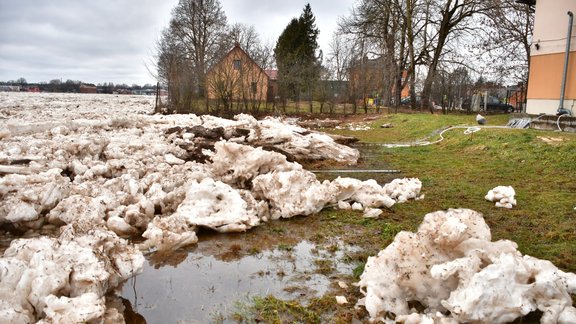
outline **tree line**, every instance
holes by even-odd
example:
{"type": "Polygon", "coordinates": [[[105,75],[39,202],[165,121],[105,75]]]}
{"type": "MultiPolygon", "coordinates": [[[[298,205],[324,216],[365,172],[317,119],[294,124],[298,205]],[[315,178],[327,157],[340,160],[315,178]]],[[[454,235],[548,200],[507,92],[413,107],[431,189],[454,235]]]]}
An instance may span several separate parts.
{"type": "Polygon", "coordinates": [[[129,85],[124,83],[116,84],[112,82],[106,82],[95,84],[83,82],[79,80],[74,80],[70,79],[63,81],[60,79],[53,79],[49,81],[45,81],[36,83],[30,83],[23,77],[16,80],[0,81],[0,85],[17,86],[24,90],[35,88],[39,91],[44,92],[73,93],[79,93],[81,85],[92,87],[96,88],[98,93],[127,93],[136,90],[155,90],[157,85],[147,84],[143,85],[143,86],[136,84],[129,85]]]}
{"type": "MultiPolygon", "coordinates": [[[[299,17],[289,21],[275,45],[263,44],[253,26],[241,24],[229,24],[219,0],[180,0],[172,12],[172,18],[157,44],[157,78],[169,89],[169,106],[179,113],[221,113],[220,106],[211,106],[207,96],[210,87],[216,87],[205,79],[208,72],[235,44],[239,44],[255,62],[264,69],[278,69],[278,96],[274,103],[286,107],[286,101],[307,102],[312,113],[313,102],[330,106],[330,112],[336,103],[352,103],[355,112],[358,104],[367,109],[368,98],[385,107],[397,107],[402,104],[432,111],[434,104],[451,107],[461,106],[474,86],[488,79],[494,83],[527,84],[533,17],[533,9],[514,0],[361,0],[354,3],[349,13],[339,18],[338,29],[334,34],[327,54],[322,53],[317,42],[319,32],[311,6],[307,4],[299,17]],[[409,89],[408,97],[403,94],[403,89],[409,89]]],[[[231,107],[230,93],[225,91],[220,81],[220,93],[224,96],[223,109],[231,107]]]]}
{"type": "Polygon", "coordinates": [[[393,76],[384,80],[382,96],[384,105],[397,105],[400,101],[400,89],[409,84],[411,105],[417,104],[416,91],[420,90],[421,108],[432,109],[432,101],[448,100],[446,88],[452,90],[471,84],[470,74],[511,82],[527,82],[531,39],[533,24],[533,13],[530,7],[512,0],[361,0],[353,9],[350,15],[340,21],[338,31],[333,42],[333,56],[341,58],[339,64],[360,65],[364,61],[350,53],[358,53],[362,56],[381,58],[383,74],[393,76]]]}

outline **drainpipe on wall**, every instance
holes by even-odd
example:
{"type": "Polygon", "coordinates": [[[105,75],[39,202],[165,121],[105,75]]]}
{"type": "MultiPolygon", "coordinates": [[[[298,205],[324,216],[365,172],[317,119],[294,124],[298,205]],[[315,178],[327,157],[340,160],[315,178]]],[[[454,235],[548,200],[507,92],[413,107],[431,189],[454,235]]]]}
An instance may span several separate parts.
{"type": "Polygon", "coordinates": [[[568,114],[569,116],[572,112],[564,108],[564,104],[565,94],[566,83],[569,60],[571,44],[572,31],[573,19],[573,14],[570,10],[567,13],[569,17],[569,22],[567,36],[566,49],[564,67],[563,71],[561,88],[560,99],[559,107],[557,111],[557,115],[563,115],[568,114]]]}

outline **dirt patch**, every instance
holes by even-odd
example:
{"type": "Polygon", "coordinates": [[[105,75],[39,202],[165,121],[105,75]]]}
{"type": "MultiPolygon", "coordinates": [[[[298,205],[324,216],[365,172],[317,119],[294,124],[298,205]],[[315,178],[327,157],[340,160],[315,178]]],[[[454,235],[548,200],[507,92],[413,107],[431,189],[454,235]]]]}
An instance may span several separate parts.
{"type": "Polygon", "coordinates": [[[489,148],[485,145],[479,144],[480,145],[475,145],[468,147],[465,148],[464,151],[470,153],[478,152],[480,151],[484,151],[488,149],[489,148]]]}
{"type": "Polygon", "coordinates": [[[561,145],[564,141],[564,139],[563,138],[551,137],[538,136],[537,138],[543,142],[550,145],[557,146],[561,145]]]}

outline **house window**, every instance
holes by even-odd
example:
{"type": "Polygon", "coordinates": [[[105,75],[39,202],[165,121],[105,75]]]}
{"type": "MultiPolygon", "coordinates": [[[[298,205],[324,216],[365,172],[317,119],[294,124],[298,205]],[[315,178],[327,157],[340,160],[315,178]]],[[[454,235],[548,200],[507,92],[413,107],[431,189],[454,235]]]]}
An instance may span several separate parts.
{"type": "Polygon", "coordinates": [[[256,82],[252,82],[251,85],[251,89],[253,94],[256,94],[257,90],[257,84],[256,82]]]}
{"type": "Polygon", "coordinates": [[[234,60],[233,63],[233,68],[236,70],[240,70],[241,66],[241,60],[234,60]]]}

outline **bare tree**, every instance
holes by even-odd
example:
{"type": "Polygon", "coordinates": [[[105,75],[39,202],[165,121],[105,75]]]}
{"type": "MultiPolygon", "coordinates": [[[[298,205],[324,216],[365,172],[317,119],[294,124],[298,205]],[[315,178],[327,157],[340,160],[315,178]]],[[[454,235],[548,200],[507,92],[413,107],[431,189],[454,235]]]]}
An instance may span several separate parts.
{"type": "Polygon", "coordinates": [[[176,95],[179,100],[171,100],[174,104],[185,105],[195,111],[200,111],[197,100],[205,95],[205,77],[208,67],[214,64],[224,49],[224,39],[226,28],[226,17],[218,0],[181,0],[173,10],[170,25],[163,34],[158,47],[158,61],[159,77],[166,79],[171,95],[176,95]]]}
{"type": "Polygon", "coordinates": [[[327,56],[327,71],[325,71],[324,76],[335,81],[334,84],[334,95],[337,95],[329,98],[330,104],[330,113],[333,113],[335,103],[341,103],[347,99],[348,89],[344,88],[345,81],[349,81],[349,73],[355,53],[355,39],[341,32],[335,32],[330,43],[330,50],[327,56]]]}
{"type": "Polygon", "coordinates": [[[248,25],[240,23],[236,23],[228,27],[228,41],[232,43],[229,45],[239,44],[243,50],[247,53],[252,57],[254,57],[259,53],[261,45],[260,38],[253,25],[248,25]]]}
{"type": "Polygon", "coordinates": [[[468,70],[462,66],[458,66],[453,71],[440,67],[437,71],[433,83],[431,98],[437,106],[441,106],[443,113],[457,109],[461,109],[466,106],[465,102],[466,98],[470,96],[471,92],[472,82],[468,70]]]}
{"type": "Polygon", "coordinates": [[[343,18],[339,23],[340,29],[343,33],[353,35],[362,44],[365,51],[361,51],[363,55],[378,58],[381,69],[379,82],[381,86],[379,91],[384,105],[389,106],[393,104],[397,106],[400,102],[402,89],[409,83],[413,89],[416,83],[416,66],[423,63],[423,58],[425,53],[424,18],[423,0],[361,0],[348,17],[343,18]]]}
{"type": "Polygon", "coordinates": [[[529,6],[517,3],[515,0],[489,0],[490,6],[488,10],[479,22],[484,28],[479,30],[485,32],[479,36],[480,39],[476,42],[481,42],[482,46],[482,53],[487,53],[491,62],[498,62],[498,64],[488,65],[494,67],[492,72],[501,78],[509,81],[513,81],[527,83],[530,60],[530,51],[532,43],[532,37],[534,22],[534,15],[533,11],[529,6]]]}
{"type": "Polygon", "coordinates": [[[193,75],[194,73],[192,63],[187,57],[181,43],[175,37],[169,27],[163,31],[162,36],[156,45],[157,57],[157,77],[160,82],[167,87],[169,95],[169,105],[172,111],[179,113],[189,113],[192,106],[192,92],[191,94],[193,75]]]}
{"type": "Polygon", "coordinates": [[[447,44],[462,34],[469,30],[470,25],[467,24],[472,15],[488,11],[490,6],[486,1],[478,0],[430,0],[430,17],[427,25],[431,26],[430,35],[431,35],[428,46],[431,53],[427,66],[428,70],[426,78],[424,82],[422,94],[422,109],[429,108],[431,113],[435,112],[430,104],[430,96],[434,79],[441,59],[444,53],[447,44]]]}

